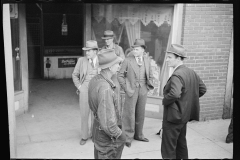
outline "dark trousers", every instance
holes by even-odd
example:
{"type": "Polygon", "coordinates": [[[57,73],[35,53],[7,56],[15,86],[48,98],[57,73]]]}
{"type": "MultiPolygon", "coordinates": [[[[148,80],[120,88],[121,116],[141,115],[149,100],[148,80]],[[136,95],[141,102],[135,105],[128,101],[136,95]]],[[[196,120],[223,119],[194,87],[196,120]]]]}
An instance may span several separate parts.
{"type": "Polygon", "coordinates": [[[129,97],[126,93],[125,96],[125,101],[123,111],[122,120],[123,126],[123,130],[125,131],[127,142],[132,142],[133,138],[140,139],[141,139],[145,138],[143,134],[143,127],[145,116],[145,108],[147,97],[148,90],[145,84],[141,87],[137,87],[132,97],[129,97]]]}
{"type": "Polygon", "coordinates": [[[165,159],[188,159],[188,150],[187,146],[186,135],[187,123],[181,124],[176,124],[168,122],[163,122],[162,139],[161,150],[162,158],[165,159]]]}
{"type": "Polygon", "coordinates": [[[120,159],[121,157],[125,142],[118,139],[112,138],[104,132],[101,128],[98,121],[94,118],[93,129],[93,140],[92,138],[94,145],[94,158],[97,159],[120,159]]]}

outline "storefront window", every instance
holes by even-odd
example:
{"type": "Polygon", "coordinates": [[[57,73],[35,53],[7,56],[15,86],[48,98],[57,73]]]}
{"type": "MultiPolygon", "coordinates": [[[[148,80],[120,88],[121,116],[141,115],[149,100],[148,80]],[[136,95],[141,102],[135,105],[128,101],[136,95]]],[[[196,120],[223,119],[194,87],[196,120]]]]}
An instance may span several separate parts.
{"type": "Polygon", "coordinates": [[[147,47],[146,51],[152,59],[151,63],[153,71],[154,77],[154,81],[155,89],[149,92],[148,96],[162,96],[162,89],[165,84],[168,77],[168,67],[166,67],[165,58],[165,52],[167,48],[170,36],[171,29],[172,23],[173,10],[173,6],[169,6],[158,4],[114,4],[92,4],[92,39],[96,39],[100,47],[104,46],[104,42],[101,37],[102,37],[105,30],[111,30],[115,33],[116,37],[116,43],[120,45],[124,49],[125,53],[128,48],[133,45],[135,39],[140,38],[144,39],[147,47]]]}

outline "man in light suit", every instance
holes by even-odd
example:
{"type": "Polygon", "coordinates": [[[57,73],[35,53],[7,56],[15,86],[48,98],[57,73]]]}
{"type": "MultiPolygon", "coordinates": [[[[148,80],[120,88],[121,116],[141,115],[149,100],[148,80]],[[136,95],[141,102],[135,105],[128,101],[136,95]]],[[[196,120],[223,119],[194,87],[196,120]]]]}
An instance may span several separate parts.
{"type": "Polygon", "coordinates": [[[90,40],[86,42],[86,46],[82,49],[86,51],[86,57],[83,57],[79,58],[77,63],[72,74],[72,78],[75,86],[76,86],[77,90],[77,94],[79,95],[79,102],[81,118],[81,133],[82,137],[80,141],[80,145],[84,145],[88,139],[88,138],[92,136],[92,123],[93,116],[90,110],[88,102],[88,85],[93,76],[97,75],[99,73],[98,62],[97,54],[99,49],[97,43],[97,41],[91,40],[90,40]],[[89,115],[91,115],[90,121],[90,125],[89,122],[89,115]]]}
{"type": "Polygon", "coordinates": [[[122,119],[123,123],[123,129],[126,134],[126,146],[131,148],[131,143],[133,139],[146,142],[150,142],[143,134],[143,127],[145,116],[145,107],[147,98],[147,94],[150,89],[154,89],[153,84],[153,76],[151,68],[150,61],[149,57],[144,55],[145,49],[146,48],[144,39],[136,39],[133,46],[132,45],[133,50],[132,54],[124,60],[118,75],[118,80],[121,86],[125,92],[125,101],[123,109],[122,119]]]}
{"type": "Polygon", "coordinates": [[[172,44],[167,51],[167,56],[166,61],[169,67],[173,67],[174,69],[173,73],[167,82],[164,88],[163,93],[164,97],[162,103],[164,107],[163,120],[162,127],[163,131],[162,134],[162,139],[161,150],[162,158],[167,159],[188,159],[188,151],[186,137],[187,122],[193,120],[199,121],[199,112],[200,108],[199,103],[199,97],[203,96],[206,92],[206,87],[202,80],[195,72],[184,65],[183,61],[185,57],[186,59],[184,47],[178,44],[172,44]]]}

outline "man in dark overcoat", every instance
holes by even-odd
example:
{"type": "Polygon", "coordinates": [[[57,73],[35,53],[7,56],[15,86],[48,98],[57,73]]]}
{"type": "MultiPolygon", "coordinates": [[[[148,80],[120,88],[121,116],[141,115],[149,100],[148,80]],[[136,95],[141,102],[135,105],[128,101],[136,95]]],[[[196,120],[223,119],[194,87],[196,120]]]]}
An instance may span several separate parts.
{"type": "Polygon", "coordinates": [[[190,69],[183,64],[184,57],[186,59],[184,47],[178,44],[172,44],[167,51],[167,55],[166,61],[169,67],[173,67],[173,72],[166,84],[164,88],[163,93],[164,97],[162,103],[164,107],[163,120],[162,129],[163,127],[161,150],[162,158],[167,159],[188,159],[188,151],[186,137],[187,122],[193,120],[199,121],[199,112],[200,108],[199,103],[199,97],[203,96],[206,92],[206,86],[196,72],[190,69]]]}

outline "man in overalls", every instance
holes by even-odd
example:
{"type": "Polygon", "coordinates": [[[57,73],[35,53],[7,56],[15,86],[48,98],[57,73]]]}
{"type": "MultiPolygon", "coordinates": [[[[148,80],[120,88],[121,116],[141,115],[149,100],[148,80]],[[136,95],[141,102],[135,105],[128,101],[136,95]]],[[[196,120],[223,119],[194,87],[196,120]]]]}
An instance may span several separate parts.
{"type": "Polygon", "coordinates": [[[115,93],[116,86],[111,79],[114,74],[118,71],[122,58],[118,57],[114,52],[114,50],[110,49],[102,49],[98,55],[99,65],[101,72],[97,76],[93,77],[89,84],[88,96],[89,98],[89,105],[94,115],[93,132],[93,137],[92,141],[94,142],[94,159],[120,159],[122,154],[126,138],[124,132],[122,132],[120,113],[118,109],[118,97],[116,91],[115,93]]]}

